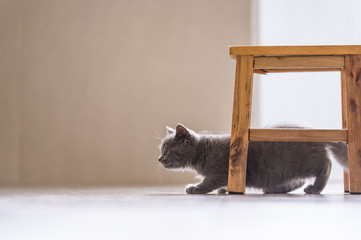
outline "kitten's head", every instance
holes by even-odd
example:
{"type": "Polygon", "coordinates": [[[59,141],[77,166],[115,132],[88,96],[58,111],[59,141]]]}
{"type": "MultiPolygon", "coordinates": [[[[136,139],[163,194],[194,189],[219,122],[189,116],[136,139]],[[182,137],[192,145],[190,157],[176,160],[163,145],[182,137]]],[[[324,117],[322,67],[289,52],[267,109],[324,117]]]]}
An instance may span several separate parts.
{"type": "Polygon", "coordinates": [[[185,168],[190,167],[190,165],[195,156],[197,141],[197,134],[192,131],[184,126],[179,124],[175,130],[171,128],[167,127],[167,135],[162,141],[160,146],[161,154],[158,159],[161,164],[166,168],[174,169],[185,168]]]}

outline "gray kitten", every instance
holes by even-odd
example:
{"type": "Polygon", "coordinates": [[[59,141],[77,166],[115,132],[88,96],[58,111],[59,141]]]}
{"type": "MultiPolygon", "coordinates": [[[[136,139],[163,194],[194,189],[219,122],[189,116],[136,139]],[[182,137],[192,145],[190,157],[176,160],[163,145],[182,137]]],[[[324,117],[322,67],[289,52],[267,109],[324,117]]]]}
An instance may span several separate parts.
{"type": "MultiPolygon", "coordinates": [[[[262,189],[264,193],[286,193],[301,187],[305,184],[306,179],[315,177],[314,185],[309,185],[303,190],[307,194],[319,194],[324,188],[328,180],[331,169],[331,164],[329,153],[331,153],[340,164],[346,169],[348,168],[347,147],[345,143],[338,142],[334,143],[312,142],[250,142],[248,152],[246,183],[246,187],[250,187],[262,189]]],[[[188,187],[185,191],[189,194],[204,194],[223,187],[227,185],[229,161],[230,134],[221,135],[201,133],[196,133],[182,125],[177,125],[176,129],[167,128],[168,133],[161,143],[161,155],[158,159],[163,166],[168,169],[193,169],[200,175],[204,177],[203,181],[195,186],[188,187]]],[[[302,127],[287,125],[278,125],[273,128],[302,128],[302,127]]]]}

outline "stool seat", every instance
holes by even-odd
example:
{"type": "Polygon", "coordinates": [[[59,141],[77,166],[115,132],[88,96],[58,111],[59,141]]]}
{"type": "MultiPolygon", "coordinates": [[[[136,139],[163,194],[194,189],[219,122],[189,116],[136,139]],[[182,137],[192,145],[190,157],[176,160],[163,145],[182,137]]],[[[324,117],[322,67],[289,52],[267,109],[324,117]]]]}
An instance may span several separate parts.
{"type": "Polygon", "coordinates": [[[344,173],[344,184],[345,192],[356,193],[361,193],[361,76],[361,45],[342,45],[334,46],[327,45],[323,46],[230,46],[230,55],[236,59],[236,71],[234,93],[232,125],[230,148],[228,188],[228,192],[241,193],[245,192],[248,145],[249,141],[277,141],[300,142],[347,142],[349,166],[349,171],[344,173]],[[312,72],[315,71],[339,71],[341,79],[342,109],[342,129],[338,130],[302,129],[250,129],[253,77],[253,73],[264,74],[278,72],[312,72]]]}
{"type": "Polygon", "coordinates": [[[325,45],[321,46],[230,46],[230,55],[242,55],[263,56],[272,56],[295,55],[334,55],[357,54],[361,54],[361,45],[325,45]]]}

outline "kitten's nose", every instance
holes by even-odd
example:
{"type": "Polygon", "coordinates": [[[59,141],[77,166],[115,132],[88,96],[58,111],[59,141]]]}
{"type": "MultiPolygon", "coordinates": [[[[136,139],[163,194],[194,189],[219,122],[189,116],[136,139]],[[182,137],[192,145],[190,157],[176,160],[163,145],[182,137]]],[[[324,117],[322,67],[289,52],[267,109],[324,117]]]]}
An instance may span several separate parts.
{"type": "Polygon", "coordinates": [[[158,159],[158,161],[161,161],[161,155],[158,159]]]}

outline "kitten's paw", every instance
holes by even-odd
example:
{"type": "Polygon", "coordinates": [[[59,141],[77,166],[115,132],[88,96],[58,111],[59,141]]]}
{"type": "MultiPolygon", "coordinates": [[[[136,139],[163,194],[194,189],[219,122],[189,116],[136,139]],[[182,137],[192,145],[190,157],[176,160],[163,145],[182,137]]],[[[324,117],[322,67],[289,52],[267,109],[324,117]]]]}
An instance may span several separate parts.
{"type": "Polygon", "coordinates": [[[223,188],[219,188],[221,189],[218,189],[217,193],[220,194],[226,194],[227,193],[227,189],[223,188]]]}
{"type": "Polygon", "coordinates": [[[195,186],[191,186],[187,188],[186,189],[186,193],[189,194],[194,194],[195,192],[196,187],[195,186]]]}
{"type": "Polygon", "coordinates": [[[312,194],[312,191],[313,185],[308,185],[304,190],[305,193],[308,194],[312,194]]]}
{"type": "Polygon", "coordinates": [[[208,190],[203,188],[200,188],[195,186],[191,186],[186,189],[187,194],[205,194],[211,191],[208,190]]]}
{"type": "Polygon", "coordinates": [[[313,185],[308,185],[304,190],[305,193],[308,194],[319,194],[319,191],[316,189],[315,189],[313,185]]]}

